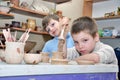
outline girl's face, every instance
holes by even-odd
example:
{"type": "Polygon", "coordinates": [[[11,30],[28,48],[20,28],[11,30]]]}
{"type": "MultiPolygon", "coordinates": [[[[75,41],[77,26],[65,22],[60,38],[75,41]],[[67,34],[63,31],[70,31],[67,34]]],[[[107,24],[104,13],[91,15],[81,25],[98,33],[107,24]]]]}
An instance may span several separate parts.
{"type": "Polygon", "coordinates": [[[82,54],[83,55],[91,53],[94,49],[97,41],[99,41],[99,36],[96,32],[96,36],[93,38],[91,35],[84,31],[81,32],[76,34],[72,34],[73,39],[75,44],[75,46],[78,52],[82,54]]]}
{"type": "Polygon", "coordinates": [[[47,27],[46,26],[46,30],[51,36],[55,37],[59,35],[60,33],[60,26],[59,21],[52,19],[51,19],[47,27]]]}

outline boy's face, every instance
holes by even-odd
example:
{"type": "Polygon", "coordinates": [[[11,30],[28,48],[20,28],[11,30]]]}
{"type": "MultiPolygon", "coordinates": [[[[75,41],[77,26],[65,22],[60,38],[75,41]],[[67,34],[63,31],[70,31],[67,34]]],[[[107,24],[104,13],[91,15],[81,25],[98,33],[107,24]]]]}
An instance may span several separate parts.
{"type": "Polygon", "coordinates": [[[82,55],[91,53],[94,49],[97,41],[99,41],[99,37],[97,33],[96,32],[96,36],[93,38],[91,35],[84,31],[81,32],[76,34],[72,34],[73,39],[75,44],[75,47],[79,53],[83,54],[82,55]]]}
{"type": "Polygon", "coordinates": [[[61,31],[60,26],[60,25],[58,21],[53,19],[51,19],[47,27],[46,26],[46,31],[52,36],[54,37],[59,35],[60,33],[60,29],[61,31]]]}

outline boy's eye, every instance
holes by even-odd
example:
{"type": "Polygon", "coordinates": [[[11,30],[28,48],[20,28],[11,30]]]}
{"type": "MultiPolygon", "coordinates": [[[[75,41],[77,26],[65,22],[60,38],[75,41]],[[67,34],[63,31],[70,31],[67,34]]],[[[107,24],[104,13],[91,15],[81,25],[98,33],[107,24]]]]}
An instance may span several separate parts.
{"type": "Polygon", "coordinates": [[[77,45],[79,43],[75,41],[74,40],[74,44],[77,45]]]}
{"type": "Polygon", "coordinates": [[[83,42],[89,41],[88,40],[88,39],[84,39],[83,42]]]}
{"type": "Polygon", "coordinates": [[[50,29],[48,29],[47,31],[49,34],[50,30],[50,29]]]}
{"type": "Polygon", "coordinates": [[[54,27],[55,23],[53,23],[52,22],[51,27],[54,27]]]}

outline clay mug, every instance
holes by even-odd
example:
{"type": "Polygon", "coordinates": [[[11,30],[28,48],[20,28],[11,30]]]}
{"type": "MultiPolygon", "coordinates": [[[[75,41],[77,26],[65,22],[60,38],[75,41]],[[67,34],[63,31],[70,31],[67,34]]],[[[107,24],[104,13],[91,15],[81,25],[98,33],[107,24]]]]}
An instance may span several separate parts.
{"type": "Polygon", "coordinates": [[[44,52],[39,53],[42,55],[42,60],[40,60],[44,63],[49,63],[50,57],[49,59],[49,54],[44,52]]]}
{"type": "Polygon", "coordinates": [[[61,52],[53,52],[52,59],[63,59],[63,54],[65,53],[61,52]]]}
{"type": "Polygon", "coordinates": [[[18,64],[22,63],[24,55],[24,49],[25,43],[19,42],[5,42],[6,46],[5,51],[5,62],[11,64],[18,64]]]}

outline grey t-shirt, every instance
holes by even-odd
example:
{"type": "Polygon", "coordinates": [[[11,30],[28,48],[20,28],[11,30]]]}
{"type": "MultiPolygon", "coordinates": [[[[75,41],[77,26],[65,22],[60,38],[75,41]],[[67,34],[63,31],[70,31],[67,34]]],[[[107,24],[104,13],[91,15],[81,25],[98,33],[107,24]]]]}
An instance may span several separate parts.
{"type": "MultiPolygon", "coordinates": [[[[100,63],[111,64],[117,64],[117,62],[118,62],[113,48],[110,46],[99,41],[99,42],[96,43],[95,48],[92,53],[94,53],[99,54],[100,58],[100,63]]],[[[79,57],[80,56],[80,52],[79,54],[76,49],[75,48],[75,47],[71,48],[68,48],[67,51],[67,59],[71,60],[75,60],[74,59],[79,57]]]]}

